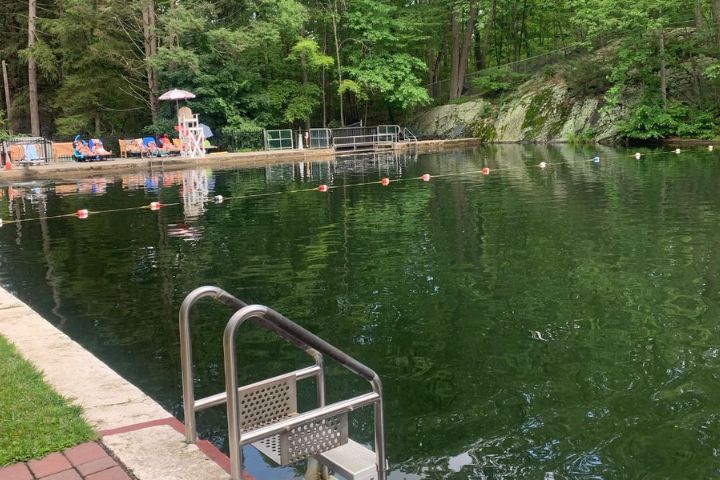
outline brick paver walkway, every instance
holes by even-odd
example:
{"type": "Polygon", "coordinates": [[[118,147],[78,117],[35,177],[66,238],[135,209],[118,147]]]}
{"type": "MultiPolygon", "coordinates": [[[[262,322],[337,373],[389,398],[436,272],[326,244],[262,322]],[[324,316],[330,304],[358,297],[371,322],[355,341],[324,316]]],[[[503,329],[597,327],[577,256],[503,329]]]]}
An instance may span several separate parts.
{"type": "Polygon", "coordinates": [[[60,453],[53,453],[39,460],[33,460],[26,463],[19,463],[0,469],[0,480],[131,480],[131,478],[115,460],[96,442],[89,442],[67,449],[60,453]]]}

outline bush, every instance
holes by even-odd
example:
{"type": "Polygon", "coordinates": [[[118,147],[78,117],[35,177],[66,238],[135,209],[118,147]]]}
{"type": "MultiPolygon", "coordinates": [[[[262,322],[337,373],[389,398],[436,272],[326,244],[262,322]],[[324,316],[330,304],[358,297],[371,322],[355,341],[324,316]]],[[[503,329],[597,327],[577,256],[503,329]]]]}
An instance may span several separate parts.
{"type": "Polygon", "coordinates": [[[154,123],[143,128],[142,133],[146,135],[151,135],[156,136],[161,135],[167,133],[172,137],[175,133],[175,127],[177,124],[177,120],[173,119],[159,118],[154,123]]]}
{"type": "Polygon", "coordinates": [[[720,131],[720,126],[715,112],[707,111],[699,111],[689,106],[677,103],[671,104],[665,111],[656,103],[641,103],[633,108],[625,121],[620,124],[620,134],[628,139],[647,140],[656,140],[676,136],[681,137],[711,139],[720,131]]]}
{"type": "Polygon", "coordinates": [[[574,96],[579,97],[584,97],[597,96],[603,94],[609,90],[612,85],[608,78],[611,71],[610,64],[604,61],[582,58],[573,62],[568,66],[564,75],[569,92],[574,96]]]}
{"type": "Polygon", "coordinates": [[[527,75],[514,72],[507,68],[493,68],[482,72],[471,81],[474,90],[479,94],[486,97],[497,97],[515,88],[527,79],[527,75]]]}

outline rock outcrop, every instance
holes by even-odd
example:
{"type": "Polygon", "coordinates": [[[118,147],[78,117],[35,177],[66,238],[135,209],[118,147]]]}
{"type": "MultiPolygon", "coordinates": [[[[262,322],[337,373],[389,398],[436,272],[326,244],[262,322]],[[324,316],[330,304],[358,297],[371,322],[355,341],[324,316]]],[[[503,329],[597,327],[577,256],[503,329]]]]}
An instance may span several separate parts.
{"type": "Polygon", "coordinates": [[[422,113],[413,120],[412,126],[418,135],[429,137],[449,138],[472,137],[491,142],[528,142],[543,143],[575,141],[595,141],[603,143],[614,143],[617,135],[617,123],[624,113],[620,109],[604,110],[602,99],[593,97],[583,98],[574,98],[563,81],[557,78],[545,79],[534,78],[522,85],[500,104],[480,98],[471,99],[463,103],[443,105],[422,113]]]}

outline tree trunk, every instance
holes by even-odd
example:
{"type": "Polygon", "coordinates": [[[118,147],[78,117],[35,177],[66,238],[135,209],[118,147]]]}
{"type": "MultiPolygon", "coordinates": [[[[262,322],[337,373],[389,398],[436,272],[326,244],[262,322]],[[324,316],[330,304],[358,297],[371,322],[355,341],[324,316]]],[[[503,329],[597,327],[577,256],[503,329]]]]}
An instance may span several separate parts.
{"type": "Polygon", "coordinates": [[[694,5],[694,13],[695,25],[697,29],[702,29],[705,25],[705,20],[703,15],[702,8],[701,0],[695,0],[694,5]]]}
{"type": "Polygon", "coordinates": [[[11,104],[11,96],[8,78],[6,62],[3,59],[2,63],[3,83],[4,87],[6,108],[7,131],[12,134],[11,104]]]}
{"type": "Polygon", "coordinates": [[[157,78],[155,70],[150,64],[150,60],[157,52],[157,40],[155,32],[155,7],[154,0],[146,0],[143,5],[143,25],[144,47],[148,92],[151,115],[153,123],[158,119],[158,89],[157,78]]]}
{"type": "Polygon", "coordinates": [[[661,95],[663,103],[663,110],[667,110],[667,74],[666,67],[665,50],[664,33],[661,29],[659,36],[660,58],[660,85],[661,95]]]}
{"type": "Polygon", "coordinates": [[[464,84],[464,79],[467,69],[469,57],[469,53],[474,33],[478,12],[477,4],[471,7],[468,18],[465,25],[464,38],[459,60],[457,92],[457,97],[462,95],[464,84]]]}
{"type": "MultiPolygon", "coordinates": [[[[343,80],[342,76],[340,54],[340,46],[338,37],[337,26],[337,4],[333,2],[333,11],[331,15],[333,27],[335,48],[336,52],[337,70],[339,84],[337,88],[341,88],[343,80]]],[[[340,119],[341,127],[345,125],[343,105],[343,93],[339,90],[338,92],[339,96],[339,101],[340,119]]]]}
{"type": "Polygon", "coordinates": [[[476,51],[476,69],[479,71],[487,67],[487,59],[489,51],[490,41],[491,35],[495,25],[497,8],[496,0],[491,1],[490,16],[486,25],[484,34],[481,41],[476,42],[476,46],[479,46],[476,51]]]}
{"type": "Polygon", "coordinates": [[[40,136],[39,104],[38,99],[37,70],[37,64],[32,50],[36,40],[36,30],[37,4],[37,0],[29,0],[28,19],[28,48],[29,52],[28,59],[28,75],[29,103],[31,126],[31,134],[36,137],[40,136]]]}
{"type": "MultiPolygon", "coordinates": [[[[321,73],[322,102],[323,106],[322,111],[322,122],[323,128],[327,128],[327,105],[326,88],[325,67],[323,67],[321,73]]],[[[327,29],[323,27],[323,54],[326,55],[327,49],[327,29]]]]}
{"type": "Polygon", "coordinates": [[[718,43],[718,46],[720,46],[720,0],[712,0],[712,10],[715,23],[716,34],[718,43]]]}
{"type": "Polygon", "coordinates": [[[459,23],[457,17],[457,13],[453,11],[450,18],[451,26],[452,47],[451,54],[451,73],[449,89],[449,99],[451,100],[458,97],[457,90],[460,56],[460,32],[459,23]]]}

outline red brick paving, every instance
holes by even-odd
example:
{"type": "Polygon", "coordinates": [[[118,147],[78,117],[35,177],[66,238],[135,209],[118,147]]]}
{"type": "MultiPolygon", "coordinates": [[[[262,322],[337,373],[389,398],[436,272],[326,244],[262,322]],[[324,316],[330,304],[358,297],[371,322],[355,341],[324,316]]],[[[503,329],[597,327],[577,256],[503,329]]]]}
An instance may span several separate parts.
{"type": "Polygon", "coordinates": [[[86,477],[86,480],[130,480],[126,473],[118,466],[117,466],[110,469],[99,472],[86,477]]]}
{"type": "Polygon", "coordinates": [[[33,476],[25,464],[22,463],[0,468],[0,480],[32,480],[33,476]]]}
{"type": "Polygon", "coordinates": [[[70,469],[72,464],[60,453],[53,453],[39,460],[32,460],[27,464],[30,469],[36,478],[41,478],[70,469]]]}
{"type": "Polygon", "coordinates": [[[131,480],[131,478],[115,460],[96,442],[88,442],[57,453],[53,453],[39,460],[32,460],[26,463],[20,463],[6,467],[0,469],[0,480],[131,480]]]}

